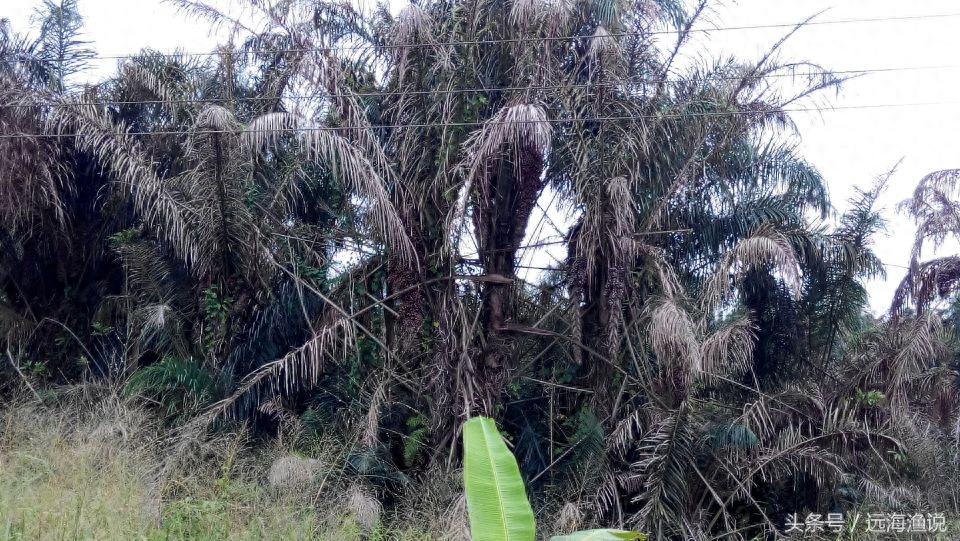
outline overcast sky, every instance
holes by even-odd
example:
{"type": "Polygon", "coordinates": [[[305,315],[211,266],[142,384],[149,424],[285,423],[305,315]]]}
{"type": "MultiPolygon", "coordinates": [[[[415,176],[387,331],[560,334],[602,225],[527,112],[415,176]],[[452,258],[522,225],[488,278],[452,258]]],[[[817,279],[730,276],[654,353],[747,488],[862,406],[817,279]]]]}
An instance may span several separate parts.
{"type": "MultiPolygon", "coordinates": [[[[877,239],[877,253],[888,266],[888,279],[870,284],[872,308],[879,313],[887,308],[894,288],[903,275],[914,230],[910,221],[893,213],[895,204],[906,198],[924,174],[940,169],[960,167],[960,156],[951,127],[960,125],[960,60],[954,59],[960,48],[960,2],[953,0],[757,0],[727,1],[716,5],[708,23],[717,28],[793,23],[825,10],[816,21],[836,21],[929,15],[943,15],[935,18],[812,25],[798,31],[781,50],[785,59],[811,61],[833,70],[894,70],[868,74],[847,83],[838,96],[832,96],[828,103],[836,109],[817,113],[796,113],[794,117],[801,131],[801,151],[826,177],[835,206],[842,211],[855,186],[869,187],[875,178],[904,158],[882,200],[890,226],[889,237],[877,239]]],[[[79,0],[89,41],[93,41],[99,55],[124,55],[148,46],[165,52],[179,48],[191,52],[208,52],[216,43],[203,22],[183,19],[173,7],[156,0],[79,0]]],[[[709,54],[756,58],[784,34],[785,28],[721,30],[711,32],[701,45],[709,54]]],[[[0,17],[10,18],[15,28],[24,29],[38,0],[0,0],[0,17]]],[[[99,60],[97,72],[110,73],[117,60],[99,60]]]]}

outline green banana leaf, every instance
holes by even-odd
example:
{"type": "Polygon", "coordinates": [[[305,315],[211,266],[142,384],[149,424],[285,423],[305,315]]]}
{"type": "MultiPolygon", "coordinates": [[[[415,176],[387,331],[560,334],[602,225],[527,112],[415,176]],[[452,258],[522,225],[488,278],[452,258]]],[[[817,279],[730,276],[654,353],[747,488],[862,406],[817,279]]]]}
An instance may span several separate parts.
{"type": "Polygon", "coordinates": [[[621,541],[625,540],[636,541],[646,541],[646,536],[638,532],[606,529],[597,529],[578,532],[568,535],[551,537],[551,541],[621,541]]]}
{"type": "Polygon", "coordinates": [[[493,420],[485,417],[473,417],[463,425],[464,461],[464,481],[471,532],[473,541],[535,541],[535,520],[515,458],[506,445],[493,420]]]}

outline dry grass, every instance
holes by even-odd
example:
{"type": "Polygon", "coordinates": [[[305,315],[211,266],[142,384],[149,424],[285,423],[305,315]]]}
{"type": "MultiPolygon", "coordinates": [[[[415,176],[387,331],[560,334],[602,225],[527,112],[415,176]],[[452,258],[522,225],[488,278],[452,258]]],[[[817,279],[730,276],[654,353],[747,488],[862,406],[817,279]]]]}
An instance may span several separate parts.
{"type": "MultiPolygon", "coordinates": [[[[376,540],[424,541],[436,538],[423,532],[391,530],[383,524],[390,518],[367,513],[357,518],[350,508],[349,488],[338,478],[342,469],[318,472],[317,478],[325,479],[324,491],[317,497],[318,484],[279,489],[268,486],[270,465],[290,451],[251,445],[243,433],[223,435],[205,442],[198,454],[165,481],[162,505],[158,505],[155,479],[162,463],[163,433],[156,422],[141,410],[108,397],[93,404],[72,404],[61,399],[55,409],[23,402],[0,409],[0,541],[25,539],[168,540],[177,539],[376,540]]],[[[325,456],[310,464],[332,464],[332,456],[325,456]]]]}
{"type": "Polygon", "coordinates": [[[145,482],[151,462],[148,450],[131,442],[139,429],[136,416],[122,414],[93,425],[85,424],[71,427],[67,416],[55,415],[32,404],[5,410],[2,417],[2,438],[0,442],[0,539],[122,539],[135,539],[152,528],[145,482]]]}

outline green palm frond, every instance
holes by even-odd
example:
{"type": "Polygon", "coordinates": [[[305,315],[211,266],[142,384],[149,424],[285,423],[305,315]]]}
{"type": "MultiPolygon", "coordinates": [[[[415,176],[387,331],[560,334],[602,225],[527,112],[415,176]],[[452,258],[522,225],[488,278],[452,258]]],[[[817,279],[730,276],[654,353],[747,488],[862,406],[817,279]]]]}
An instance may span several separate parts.
{"type": "Polygon", "coordinates": [[[136,371],[129,379],[124,389],[124,393],[129,396],[142,395],[155,398],[163,407],[167,416],[171,418],[185,418],[204,407],[216,399],[218,394],[217,383],[213,376],[195,361],[167,357],[156,363],[136,371]]]}

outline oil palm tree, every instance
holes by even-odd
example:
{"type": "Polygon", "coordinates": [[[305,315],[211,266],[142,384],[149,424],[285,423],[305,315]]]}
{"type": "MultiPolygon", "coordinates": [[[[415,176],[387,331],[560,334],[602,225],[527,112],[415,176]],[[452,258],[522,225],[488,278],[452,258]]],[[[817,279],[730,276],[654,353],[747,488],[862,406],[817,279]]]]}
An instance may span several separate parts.
{"type": "Polygon", "coordinates": [[[956,219],[957,201],[957,181],[960,176],[959,170],[943,170],[926,175],[918,184],[911,198],[901,204],[900,209],[913,218],[917,226],[908,272],[898,288],[891,307],[893,314],[902,313],[912,305],[919,315],[927,310],[934,301],[948,297],[955,291],[957,280],[957,257],[950,255],[923,261],[923,250],[929,243],[935,250],[947,241],[955,238],[958,230],[956,219]]]}
{"type": "MultiPolygon", "coordinates": [[[[129,388],[167,402],[174,423],[200,410],[199,423],[224,414],[245,415],[277,430],[275,419],[344,418],[354,448],[347,465],[365,478],[357,493],[390,495],[399,482],[456,458],[459,422],[477,413],[496,418],[510,437],[538,508],[574,501],[578,519],[646,530],[655,539],[707,539],[726,534],[763,535],[780,528],[787,513],[825,508],[917,508],[946,496],[929,488],[945,480],[921,469],[946,448],[946,426],[956,418],[947,341],[935,313],[877,321],[866,316],[864,280],[883,273],[870,243],[883,224],[875,204],[883,184],[858,194],[834,227],[825,222],[831,210],[823,179],[790,142],[790,107],[842,82],[819,66],[776,61],[779,43],[754,62],[732,59],[679,62],[707,3],[513,0],[428,1],[368,13],[348,4],[310,1],[250,2],[256,26],[195,1],[179,0],[179,8],[234,30],[225,46],[201,58],[144,51],[128,59],[111,79],[83,90],[68,84],[72,64],[0,24],[0,237],[3,241],[0,308],[7,344],[32,356],[54,356],[49,344],[116,361],[121,376],[138,369],[129,388]],[[567,256],[529,282],[518,271],[551,200],[569,212],[569,225],[556,226],[567,256]],[[666,31],[678,38],[668,50],[656,41],[666,31]]],[[[926,180],[911,208],[934,241],[951,234],[950,174],[926,180]]],[[[900,298],[927,301],[952,285],[948,261],[917,269],[900,298]]]]}

